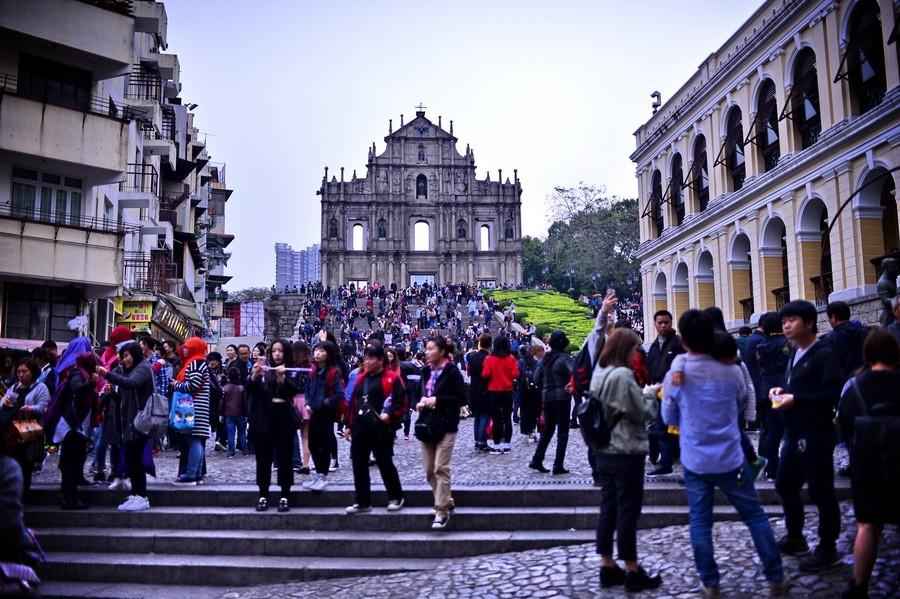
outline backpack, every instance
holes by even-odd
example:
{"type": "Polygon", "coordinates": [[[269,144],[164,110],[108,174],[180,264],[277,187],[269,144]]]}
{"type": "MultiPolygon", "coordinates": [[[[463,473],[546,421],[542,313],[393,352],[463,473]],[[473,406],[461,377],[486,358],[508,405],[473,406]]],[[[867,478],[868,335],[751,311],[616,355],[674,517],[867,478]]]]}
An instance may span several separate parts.
{"type": "Polygon", "coordinates": [[[588,344],[586,342],[577,355],[573,367],[571,381],[574,390],[573,393],[576,397],[583,397],[587,395],[589,390],[592,376],[605,342],[605,335],[601,335],[599,339],[593,361],[591,358],[588,344]]]}
{"type": "Polygon", "coordinates": [[[609,375],[606,376],[596,397],[589,397],[576,406],[576,417],[580,425],[580,430],[587,446],[595,451],[607,448],[611,441],[611,434],[623,414],[617,414],[610,422],[604,417],[604,407],[602,402],[603,392],[609,379],[609,375]]]}
{"type": "Polygon", "coordinates": [[[900,414],[882,414],[872,415],[864,400],[856,378],[850,378],[852,392],[855,397],[858,409],[850,449],[852,476],[886,488],[900,484],[900,444],[896,443],[900,435],[900,414]]]}

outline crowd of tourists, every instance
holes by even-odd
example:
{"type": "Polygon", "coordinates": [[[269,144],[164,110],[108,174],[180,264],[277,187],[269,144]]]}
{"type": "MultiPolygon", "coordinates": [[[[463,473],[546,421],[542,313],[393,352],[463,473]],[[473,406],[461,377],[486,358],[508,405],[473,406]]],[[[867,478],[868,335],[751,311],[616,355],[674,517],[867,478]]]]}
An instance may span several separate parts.
{"type": "MultiPolygon", "coordinates": [[[[20,481],[26,499],[35,467],[41,467],[47,446],[60,452],[62,510],[88,509],[78,487],[94,483],[122,493],[121,512],[151,509],[146,476],[155,476],[154,455],[164,447],[180,452],[176,485],[200,485],[207,473],[207,450],[222,450],[228,458],[252,455],[256,463],[257,511],[268,511],[273,468],[276,473],[278,512],[289,512],[295,475],[303,476],[302,487],[316,494],[327,490],[329,473],[338,468],[338,439],[349,441],[355,496],[347,515],[372,511],[370,466],[378,469],[388,495],[387,511],[401,511],[406,499],[393,457],[395,439],[412,434],[420,441],[423,472],[435,495],[430,528],[445,529],[456,506],[451,491],[451,460],[462,417],[473,419],[472,450],[495,457],[511,454],[515,428],[536,446],[521,462],[541,474],[565,475],[569,429],[581,426],[601,503],[597,534],[600,585],[635,592],[660,587],[663,579],[639,566],[636,530],[646,477],[668,476],[680,460],[690,511],[691,542],[703,595],[717,598],[720,580],[711,536],[714,490],[721,489],[747,526],[774,596],[784,595],[790,586],[781,555],[802,556],[798,570],[815,573],[840,563],[836,542],[842,524],[835,492],[834,447],[839,440],[848,445],[854,509],[859,526],[854,553],[854,574],[845,597],[865,597],[883,525],[900,521],[900,500],[896,448],[879,446],[900,418],[900,347],[895,326],[871,330],[852,320],[844,302],[829,303],[826,312],[831,331],[819,337],[816,306],[799,299],[761,317],[757,328],[729,335],[720,309],[688,310],[677,319],[663,309],[652,316],[657,336],[644,343],[612,294],[590,298],[597,308],[594,328],[575,357],[566,331],[555,330],[544,338],[513,324],[515,305],[501,309],[475,287],[422,285],[409,288],[308,289],[305,319],[294,338],[209,351],[203,339],[192,337],[179,344],[116,328],[98,349],[82,336],[70,341],[61,355],[51,341],[14,365],[0,356],[3,427],[19,435],[17,443],[4,431],[2,475],[20,481]],[[783,504],[787,533],[778,541],[756,495],[755,480],[772,479],[783,504]],[[157,396],[169,403],[168,428],[151,434],[137,422],[157,396]],[[818,544],[811,552],[804,534],[803,484],[818,513],[818,544]],[[557,439],[552,469],[543,464],[553,436],[557,439]],[[38,423],[40,438],[29,436],[29,423],[38,423]],[[85,479],[85,464],[90,455],[92,482],[85,479]],[[757,447],[746,431],[760,429],[757,447]],[[362,333],[356,323],[360,318],[371,326],[362,333]]],[[[19,539],[25,528],[7,518],[6,525],[19,539]]],[[[893,313],[900,320],[900,298],[893,313]]]]}

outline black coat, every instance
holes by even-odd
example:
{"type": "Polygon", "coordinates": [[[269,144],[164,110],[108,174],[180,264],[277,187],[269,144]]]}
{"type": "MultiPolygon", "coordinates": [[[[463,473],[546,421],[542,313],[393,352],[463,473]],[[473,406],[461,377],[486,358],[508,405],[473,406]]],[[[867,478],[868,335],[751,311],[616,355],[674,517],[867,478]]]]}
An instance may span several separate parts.
{"type": "Polygon", "coordinates": [[[248,377],[246,388],[249,399],[249,430],[251,434],[258,434],[267,435],[272,429],[272,398],[279,398],[292,402],[295,395],[303,390],[298,387],[297,381],[287,373],[282,383],[277,382],[275,373],[269,370],[261,378],[255,380],[248,377]]]}
{"type": "Polygon", "coordinates": [[[469,406],[473,411],[482,413],[489,411],[489,402],[487,388],[487,382],[482,376],[482,371],[485,359],[489,355],[487,351],[473,351],[468,354],[468,372],[470,376],[469,406]]]}
{"type": "MultiPolygon", "coordinates": [[[[464,380],[461,373],[453,363],[448,363],[435,382],[435,387],[432,394],[436,397],[437,401],[434,409],[443,413],[448,433],[454,433],[458,431],[460,409],[466,404],[466,394],[464,380]]],[[[425,366],[422,370],[418,390],[418,399],[426,396],[425,390],[432,371],[430,366],[425,366]]]]}
{"type": "Polygon", "coordinates": [[[544,403],[559,402],[567,402],[571,400],[571,395],[565,388],[570,380],[573,362],[573,357],[563,351],[553,350],[542,359],[534,376],[538,388],[542,390],[542,398],[544,403]]]}
{"type": "Polygon", "coordinates": [[[785,375],[785,392],[794,395],[794,404],[791,408],[784,410],[784,420],[786,429],[800,429],[813,425],[822,425],[831,426],[833,415],[838,403],[844,380],[840,363],[836,355],[828,344],[820,341],[813,344],[794,366],[795,349],[791,352],[785,375]]]}
{"type": "Polygon", "coordinates": [[[665,340],[661,350],[659,346],[658,340],[654,339],[647,352],[648,384],[662,383],[666,374],[669,370],[672,362],[676,356],[686,351],[681,344],[680,337],[676,334],[672,334],[669,338],[665,340]]]}

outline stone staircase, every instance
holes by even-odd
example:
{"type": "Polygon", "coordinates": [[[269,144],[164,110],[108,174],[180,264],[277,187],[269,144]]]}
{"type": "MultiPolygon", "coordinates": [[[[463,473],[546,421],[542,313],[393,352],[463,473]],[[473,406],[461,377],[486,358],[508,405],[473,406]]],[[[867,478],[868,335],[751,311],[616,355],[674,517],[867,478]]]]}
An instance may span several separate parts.
{"type": "MultiPolygon", "coordinates": [[[[597,488],[571,483],[468,486],[453,489],[457,507],[446,530],[430,530],[431,489],[421,486],[406,490],[406,507],[396,514],[385,511],[386,495],[381,489],[373,491],[374,512],[349,516],[343,511],[354,499],[351,485],[334,485],[320,495],[305,491],[292,492],[290,513],[254,512],[257,491],[250,485],[207,485],[191,488],[151,487],[152,510],[133,513],[115,511],[122,494],[98,489],[84,490],[91,509],[81,512],[62,512],[56,504],[57,489],[39,485],[34,489],[35,500],[26,512],[26,524],[36,531],[49,557],[45,597],[164,597],[160,585],[177,586],[178,596],[219,597],[227,588],[285,581],[383,574],[432,568],[445,559],[593,542],[600,498],[597,488]]],[[[688,524],[685,489],[676,483],[648,483],[639,527],[648,528],[688,524]]],[[[758,491],[769,515],[777,516],[781,510],[772,484],[761,484],[758,491]]],[[[720,495],[715,510],[716,520],[734,520],[738,516],[720,495]]],[[[850,492],[845,486],[838,490],[844,500],[850,492]]]]}

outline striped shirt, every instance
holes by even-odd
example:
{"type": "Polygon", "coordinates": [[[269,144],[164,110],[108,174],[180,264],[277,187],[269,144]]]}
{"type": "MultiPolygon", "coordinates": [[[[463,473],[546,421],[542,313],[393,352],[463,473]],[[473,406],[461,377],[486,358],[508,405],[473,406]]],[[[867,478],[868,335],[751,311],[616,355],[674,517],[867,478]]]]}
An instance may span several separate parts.
{"type": "Polygon", "coordinates": [[[210,377],[207,363],[203,360],[194,360],[186,369],[184,381],[176,383],[173,390],[192,394],[194,404],[194,427],[191,433],[192,436],[206,438],[210,436],[209,404],[210,394],[210,377]]]}

